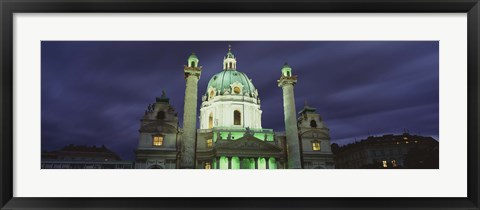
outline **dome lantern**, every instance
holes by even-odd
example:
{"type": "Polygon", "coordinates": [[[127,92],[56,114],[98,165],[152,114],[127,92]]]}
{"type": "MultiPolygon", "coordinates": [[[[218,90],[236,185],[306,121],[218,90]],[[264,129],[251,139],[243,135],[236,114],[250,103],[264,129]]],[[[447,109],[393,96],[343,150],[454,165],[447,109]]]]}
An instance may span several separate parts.
{"type": "Polygon", "coordinates": [[[228,45],[228,50],[227,54],[224,58],[223,65],[223,69],[226,70],[236,70],[236,59],[234,55],[231,51],[231,45],[228,45]]]}
{"type": "Polygon", "coordinates": [[[282,70],[282,76],[289,77],[293,76],[292,75],[291,70],[292,72],[292,68],[288,65],[289,64],[285,62],[284,67],[283,65],[281,72],[282,70]]]}
{"type": "Polygon", "coordinates": [[[198,57],[194,54],[196,53],[191,52],[193,53],[188,57],[188,67],[198,67],[199,60],[198,57]]]}

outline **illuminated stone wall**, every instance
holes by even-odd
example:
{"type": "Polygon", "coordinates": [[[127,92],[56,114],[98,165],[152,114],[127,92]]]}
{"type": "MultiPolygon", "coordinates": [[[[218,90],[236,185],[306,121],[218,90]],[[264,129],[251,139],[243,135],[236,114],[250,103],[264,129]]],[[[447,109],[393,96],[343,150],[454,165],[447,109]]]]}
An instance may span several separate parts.
{"type": "Polygon", "coordinates": [[[303,167],[306,169],[331,169],[335,168],[332,150],[331,149],[331,145],[329,131],[320,115],[316,113],[316,109],[308,106],[306,103],[304,107],[300,112],[300,115],[297,120],[298,124],[299,132],[300,139],[302,147],[302,153],[303,167]]]}
{"type": "Polygon", "coordinates": [[[209,118],[211,113],[213,117],[213,127],[222,127],[243,128],[247,127],[252,128],[262,128],[261,121],[261,117],[262,111],[260,110],[260,106],[256,103],[256,99],[242,96],[234,95],[219,95],[221,96],[216,96],[210,101],[202,103],[202,107],[200,110],[200,129],[209,129],[209,118]],[[235,109],[241,113],[241,121],[240,125],[234,125],[234,113],[235,109]]]}

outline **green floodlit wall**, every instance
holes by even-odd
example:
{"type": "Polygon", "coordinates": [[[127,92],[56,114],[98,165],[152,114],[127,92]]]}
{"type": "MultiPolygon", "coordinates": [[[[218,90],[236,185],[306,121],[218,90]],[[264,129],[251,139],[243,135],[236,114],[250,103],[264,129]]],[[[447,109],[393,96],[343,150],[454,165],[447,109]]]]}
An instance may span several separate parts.
{"type": "Polygon", "coordinates": [[[223,156],[221,157],[220,158],[219,163],[220,169],[228,169],[228,158],[224,156],[223,156]]]}
{"type": "MultiPolygon", "coordinates": [[[[232,140],[236,140],[241,138],[244,136],[244,132],[224,132],[220,132],[221,139],[227,139],[229,133],[231,133],[232,140]]],[[[258,139],[263,141],[265,138],[265,134],[267,137],[267,141],[272,141],[274,140],[274,136],[273,133],[254,133],[254,137],[258,138],[258,139]]],[[[216,143],[217,137],[217,133],[219,132],[213,132],[213,138],[216,143]]]]}
{"type": "Polygon", "coordinates": [[[265,158],[258,158],[258,169],[266,169],[266,162],[265,158]]]}
{"type": "MultiPolygon", "coordinates": [[[[230,158],[231,169],[255,169],[256,161],[258,165],[258,169],[267,169],[267,160],[268,162],[269,169],[278,169],[277,163],[275,157],[265,158],[262,157],[257,159],[253,158],[244,158],[240,159],[239,157],[235,156],[230,158]]],[[[215,158],[212,162],[213,169],[229,169],[229,158],[225,156],[221,156],[219,159],[218,164],[215,158]],[[217,167],[217,163],[218,165],[220,167],[217,167]]]]}
{"type": "Polygon", "coordinates": [[[241,163],[241,169],[250,169],[250,160],[246,158],[244,158],[241,163]]]}
{"type": "Polygon", "coordinates": [[[261,140],[264,140],[265,138],[265,134],[267,137],[267,141],[273,141],[273,132],[272,134],[256,133],[255,132],[254,137],[255,137],[261,140]]]}
{"type": "Polygon", "coordinates": [[[240,161],[239,157],[232,157],[231,160],[231,169],[240,169],[240,161]]]}
{"type": "Polygon", "coordinates": [[[277,169],[277,164],[275,158],[271,157],[269,159],[269,169],[277,169]]]}
{"type": "Polygon", "coordinates": [[[250,169],[255,169],[255,159],[254,158],[250,158],[250,162],[249,160],[250,164],[249,170],[250,169]]]}

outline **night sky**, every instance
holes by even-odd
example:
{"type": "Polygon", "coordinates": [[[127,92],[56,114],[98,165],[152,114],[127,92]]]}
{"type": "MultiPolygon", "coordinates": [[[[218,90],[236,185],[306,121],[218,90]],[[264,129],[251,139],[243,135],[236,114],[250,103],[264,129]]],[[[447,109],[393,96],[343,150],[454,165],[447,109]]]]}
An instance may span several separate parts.
{"type": "Polygon", "coordinates": [[[437,41],[248,41],[167,41],[121,41],[42,41],[41,46],[41,134],[42,150],[50,151],[59,149],[69,144],[94,146],[105,145],[124,159],[133,160],[139,134],[140,120],[145,110],[164,90],[178,113],[179,119],[182,126],[185,83],[183,69],[189,55],[193,52],[198,56],[203,70],[198,86],[199,95],[198,109],[209,79],[216,73],[222,71],[222,62],[230,43],[237,60],[237,70],[246,73],[258,90],[261,103],[263,128],[272,128],[276,131],[284,131],[284,123],[282,90],[277,85],[283,64],[288,61],[294,75],[298,75],[298,82],[295,87],[296,112],[301,110],[307,100],[309,106],[315,107],[329,128],[332,141],[341,145],[365,138],[370,135],[399,134],[406,130],[413,134],[431,136],[438,140],[439,125],[439,46],[437,41]]]}

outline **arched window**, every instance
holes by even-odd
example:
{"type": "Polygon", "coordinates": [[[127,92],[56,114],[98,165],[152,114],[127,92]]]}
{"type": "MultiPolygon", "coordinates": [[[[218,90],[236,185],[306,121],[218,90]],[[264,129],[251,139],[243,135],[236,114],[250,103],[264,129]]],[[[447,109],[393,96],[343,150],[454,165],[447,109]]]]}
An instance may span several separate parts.
{"type": "Polygon", "coordinates": [[[195,62],[193,60],[191,63],[191,67],[195,67],[195,62]]]}
{"type": "Polygon", "coordinates": [[[159,111],[157,114],[157,119],[165,119],[165,112],[163,111],[159,111]]]}
{"type": "Polygon", "coordinates": [[[289,72],[287,72],[287,76],[290,77],[291,75],[291,73],[289,72]]]}
{"type": "Polygon", "coordinates": [[[213,113],[210,113],[209,117],[208,126],[209,129],[213,128],[213,113]]]}
{"type": "Polygon", "coordinates": [[[240,111],[236,110],[234,112],[234,125],[241,125],[241,115],[240,111]]]}
{"type": "Polygon", "coordinates": [[[310,122],[310,126],[313,128],[316,128],[317,126],[317,124],[315,120],[311,120],[310,122]]]}

